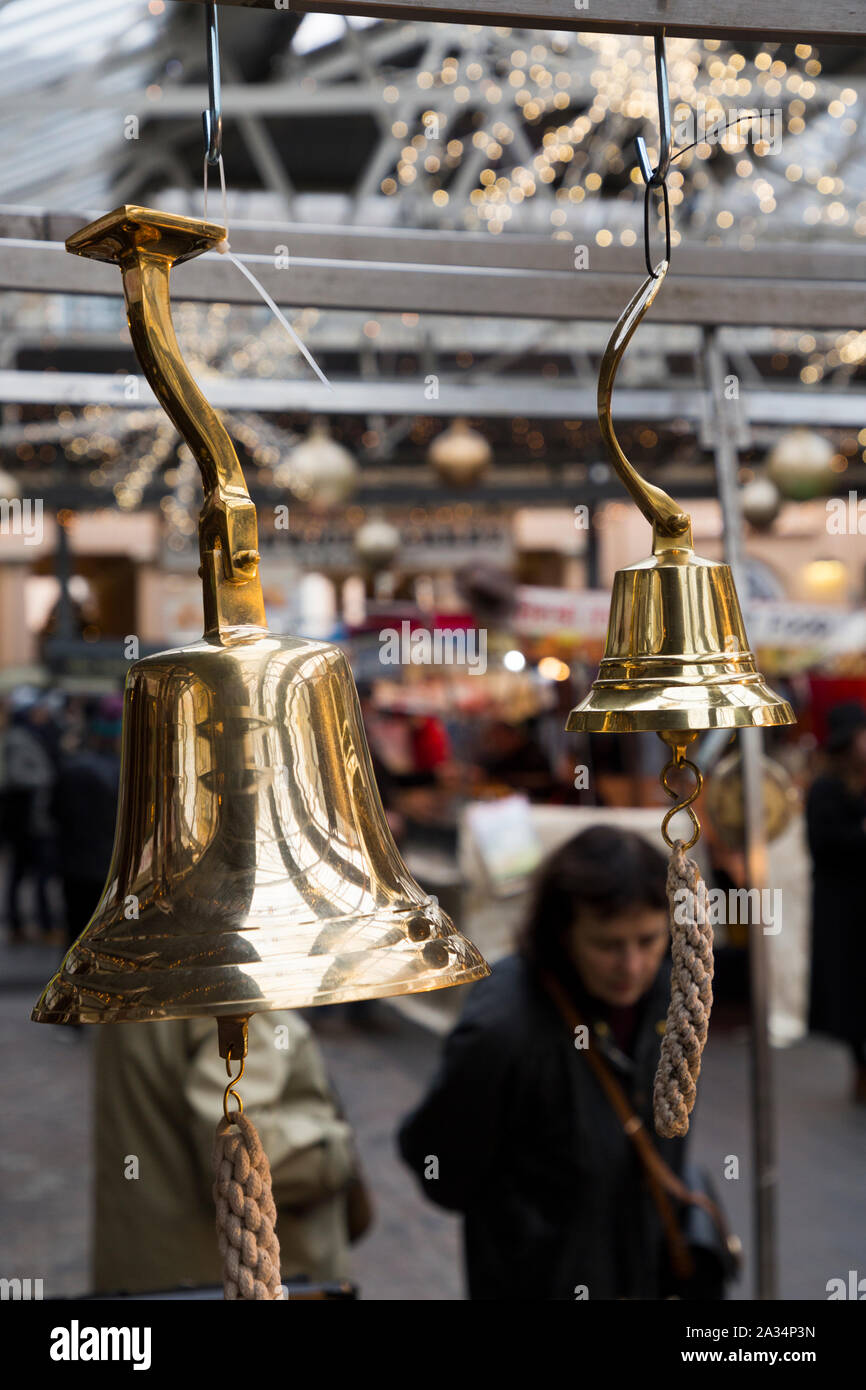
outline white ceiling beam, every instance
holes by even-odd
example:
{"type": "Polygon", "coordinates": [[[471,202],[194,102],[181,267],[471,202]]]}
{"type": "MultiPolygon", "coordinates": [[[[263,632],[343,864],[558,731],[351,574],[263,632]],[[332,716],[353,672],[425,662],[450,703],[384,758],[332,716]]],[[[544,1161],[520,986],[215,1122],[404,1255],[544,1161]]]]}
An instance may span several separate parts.
{"type": "MultiPolygon", "coordinates": [[[[251,267],[270,295],[280,306],[427,314],[456,314],[544,320],[609,320],[635,290],[632,277],[587,270],[564,271],[292,257],[288,268],[276,268],[273,253],[251,261],[251,267]]],[[[724,277],[718,271],[710,278],[671,275],[652,310],[655,323],[671,323],[863,330],[863,282],[830,280],[793,282],[784,279],[724,277]]],[[[0,243],[0,289],[34,292],[117,296],[120,287],[117,268],[38,246],[0,243]]],[[[216,253],[209,253],[183,266],[174,276],[174,299],[239,304],[259,304],[257,292],[232,264],[216,253]]],[[[243,249],[233,231],[234,246],[243,249]]]]}
{"type": "MultiPolygon", "coordinates": [[[[361,415],[365,414],[512,418],[518,413],[529,418],[595,419],[596,386],[548,385],[527,377],[465,384],[442,379],[437,400],[427,400],[423,381],[353,380],[332,382],[333,391],[310,379],[233,378],[222,375],[199,377],[201,391],[216,408],[239,411],[290,412],[361,415]]],[[[76,406],[99,404],[126,409],[157,408],[158,402],[143,378],[113,374],[0,370],[0,402],[76,406]]],[[[739,404],[749,424],[808,424],[831,428],[861,427],[864,419],[863,392],[807,391],[794,387],[790,389],[750,389],[742,393],[739,404]]],[[[638,389],[620,387],[615,394],[614,413],[618,420],[665,421],[678,418],[701,422],[705,412],[705,392],[691,387],[638,389]]],[[[26,426],[21,426],[21,438],[26,438],[26,426]]]]}
{"type": "MultiPolygon", "coordinates": [[[[499,236],[482,233],[336,225],[284,220],[269,222],[233,219],[230,227],[233,248],[243,253],[274,254],[276,245],[289,245],[289,256],[460,267],[505,268],[526,271],[573,272],[578,233],[574,241],[543,235],[509,233],[499,236]]],[[[831,244],[765,242],[748,252],[731,245],[703,243],[675,248],[670,276],[777,279],[784,281],[847,280],[866,282],[866,246],[851,242],[831,244]]],[[[108,210],[48,211],[0,205],[0,238],[62,241],[86,223],[108,210]]],[[[637,275],[644,274],[642,247],[587,247],[590,273],[637,275]]]]}

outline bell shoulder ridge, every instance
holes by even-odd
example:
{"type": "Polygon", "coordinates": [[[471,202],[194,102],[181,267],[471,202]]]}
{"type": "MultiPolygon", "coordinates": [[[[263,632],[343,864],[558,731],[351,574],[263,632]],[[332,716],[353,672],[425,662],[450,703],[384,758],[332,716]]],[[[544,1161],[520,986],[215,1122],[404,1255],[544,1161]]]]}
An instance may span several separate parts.
{"type": "Polygon", "coordinates": [[[698,555],[692,550],[684,548],[668,550],[661,554],[653,554],[628,566],[623,566],[621,572],[632,572],[662,568],[683,567],[688,566],[709,569],[730,568],[724,563],[698,555]]]}
{"type": "Polygon", "coordinates": [[[202,638],[178,647],[164,649],[141,657],[130,666],[127,681],[136,671],[181,664],[190,661],[198,662],[212,658],[216,660],[244,655],[275,655],[281,652],[300,657],[321,655],[336,664],[347,660],[344,650],[333,643],[261,630],[236,643],[215,642],[202,638]]]}

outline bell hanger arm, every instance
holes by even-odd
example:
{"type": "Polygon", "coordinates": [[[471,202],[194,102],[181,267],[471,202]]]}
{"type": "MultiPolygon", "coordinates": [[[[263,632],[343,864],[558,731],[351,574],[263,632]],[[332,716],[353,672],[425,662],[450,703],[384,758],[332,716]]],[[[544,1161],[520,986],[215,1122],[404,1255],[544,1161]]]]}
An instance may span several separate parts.
{"type": "Polygon", "coordinates": [[[198,522],[204,596],[206,636],[224,634],[239,626],[267,627],[258,568],[257,518],[233,444],[220,419],[200,391],[182,357],[173,326],[170,303],[170,274],[172,266],[214,247],[226,237],[225,227],[137,207],[122,207],[77,232],[66,241],[68,251],[91,258],[110,261],[120,266],[131,338],[140,365],[159,402],[192,451],[203,477],[204,501],[198,522]]]}
{"type": "Polygon", "coordinates": [[[666,492],[644,480],[626,457],[615,434],[611,414],[611,400],[616,373],[625,351],[635,331],[654,300],[664,280],[669,264],[667,260],[662,260],[629,302],[611,334],[600,365],[597,396],[599,428],[611,465],[643,514],[654,528],[654,550],[676,548],[692,548],[691,519],[666,492]]]}
{"type": "Polygon", "coordinates": [[[666,179],[672,156],[670,100],[663,30],[654,39],[654,46],[659,122],[659,164],[652,169],[644,139],[637,136],[636,146],[640,170],[646,187],[644,202],[644,248],[648,277],[626,307],[612,332],[600,365],[597,400],[600,431],[611,464],[642,513],[653,526],[653,551],[692,548],[691,519],[667,493],[645,481],[626,458],[616,437],[611,416],[611,400],[615,376],[624,353],[637,327],[654,301],[669,268],[671,240],[670,211],[666,179]],[[662,191],[665,219],[665,256],[653,269],[650,248],[650,196],[654,187],[662,191]]]}

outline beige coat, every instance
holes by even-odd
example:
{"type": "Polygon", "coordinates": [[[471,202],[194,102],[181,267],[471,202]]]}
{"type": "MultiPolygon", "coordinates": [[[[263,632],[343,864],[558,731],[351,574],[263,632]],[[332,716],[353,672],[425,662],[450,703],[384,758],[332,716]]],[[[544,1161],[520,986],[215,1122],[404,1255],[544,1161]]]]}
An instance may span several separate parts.
{"type": "MultiPolygon", "coordinates": [[[[212,1196],[212,1145],[227,1077],[217,1046],[217,1028],[214,1020],[108,1024],[96,1029],[95,1080],[95,1210],[93,1278],[95,1291],[154,1291],[186,1284],[197,1286],[222,1284],[212,1196]]],[[[348,1247],[344,1190],[354,1168],[351,1128],[339,1116],[319,1049],[306,1022],[294,1012],[253,1014],[249,1027],[249,1056],[239,1089],[246,1111],[256,1124],[271,1166],[284,1280],[303,1274],[316,1281],[346,1277],[348,1247]]]]}

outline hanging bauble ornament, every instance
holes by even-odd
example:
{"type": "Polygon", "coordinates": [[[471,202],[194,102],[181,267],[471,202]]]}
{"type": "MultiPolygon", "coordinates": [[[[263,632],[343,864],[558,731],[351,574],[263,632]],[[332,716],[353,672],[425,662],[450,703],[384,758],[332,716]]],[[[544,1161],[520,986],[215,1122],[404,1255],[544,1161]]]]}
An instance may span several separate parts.
{"type": "Polygon", "coordinates": [[[759,530],[769,528],[780,512],[783,502],[781,494],[775,483],[764,474],[754,478],[743,487],[741,493],[741,506],[744,519],[754,528],[759,530]]]}
{"type": "Polygon", "coordinates": [[[432,441],[428,450],[428,461],[442,480],[461,487],[471,486],[479,480],[492,461],[492,451],[488,441],[481,433],[470,427],[465,419],[457,419],[432,441]]]}
{"type": "Polygon", "coordinates": [[[291,490],[299,499],[305,501],[313,511],[325,511],[344,503],[354,492],[358,483],[358,466],[350,452],[332,437],[324,421],[315,421],[307,437],[292,452],[288,460],[291,477],[291,490]]]}
{"type": "Polygon", "coordinates": [[[826,438],[807,428],[798,427],[783,434],[772,449],[767,464],[770,479],[776,484],[784,497],[794,500],[807,500],[828,491],[835,476],[830,466],[835,454],[833,446],[826,438]]]}
{"type": "Polygon", "coordinates": [[[394,558],[400,546],[401,538],[399,530],[383,517],[370,517],[359,529],[355,538],[355,550],[365,566],[372,570],[378,570],[386,568],[394,558]]]}

